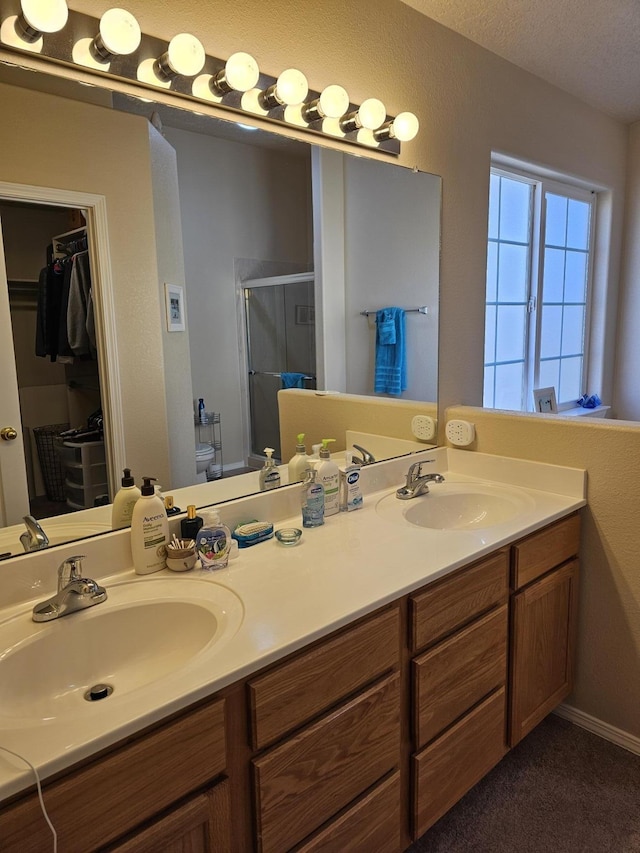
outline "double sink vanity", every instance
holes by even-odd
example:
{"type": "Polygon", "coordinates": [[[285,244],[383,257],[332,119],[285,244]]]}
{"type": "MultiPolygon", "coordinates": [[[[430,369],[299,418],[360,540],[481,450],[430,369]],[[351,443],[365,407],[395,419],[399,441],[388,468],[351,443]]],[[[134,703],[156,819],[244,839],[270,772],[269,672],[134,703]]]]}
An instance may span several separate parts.
{"type": "MultiPolygon", "coordinates": [[[[59,851],[288,851],[401,851],[423,834],[571,691],[581,509],[586,503],[585,471],[440,448],[362,468],[364,509],[328,518],[322,527],[304,531],[300,545],[285,548],[274,539],[244,550],[221,571],[134,575],[126,530],[83,541],[85,573],[108,589],[105,602],[51,623],[37,624],[30,617],[34,604],[52,592],[57,564],[69,556],[69,547],[22,557],[2,565],[6,606],[0,613],[0,746],[32,761],[43,778],[44,801],[58,834],[59,851]],[[401,501],[395,496],[414,460],[423,460],[422,471],[444,475],[424,494],[401,501]],[[113,689],[105,695],[90,690],[103,684],[113,689]]],[[[50,831],[41,813],[31,771],[18,758],[0,749],[0,835],[2,851],[52,850],[50,831]]],[[[221,518],[230,525],[252,518],[268,519],[277,527],[300,526],[299,486],[221,504],[221,518]]]]}

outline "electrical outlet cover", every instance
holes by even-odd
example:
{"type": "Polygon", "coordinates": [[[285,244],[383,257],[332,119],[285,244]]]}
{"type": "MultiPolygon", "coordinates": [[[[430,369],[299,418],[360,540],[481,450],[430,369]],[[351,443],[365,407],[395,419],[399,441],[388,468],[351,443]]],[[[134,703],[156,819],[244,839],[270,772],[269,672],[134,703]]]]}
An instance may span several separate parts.
{"type": "Polygon", "coordinates": [[[423,440],[427,441],[435,438],[436,426],[435,420],[429,416],[425,415],[417,415],[412,418],[411,426],[412,434],[419,440],[423,440]]]}
{"type": "Polygon", "coordinates": [[[456,446],[467,446],[473,443],[475,436],[475,429],[474,424],[463,420],[452,420],[447,422],[445,431],[446,436],[450,443],[456,446]]]}

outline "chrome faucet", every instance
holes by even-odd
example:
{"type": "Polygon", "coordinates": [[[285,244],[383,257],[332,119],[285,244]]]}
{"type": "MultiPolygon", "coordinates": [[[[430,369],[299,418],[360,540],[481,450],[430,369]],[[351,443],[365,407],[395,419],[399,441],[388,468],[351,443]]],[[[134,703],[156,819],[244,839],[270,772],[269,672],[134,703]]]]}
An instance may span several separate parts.
{"type": "Polygon", "coordinates": [[[49,540],[47,536],[38,521],[31,515],[25,515],[23,520],[27,529],[21,534],[20,539],[25,552],[29,552],[46,548],[49,544],[49,540]]]}
{"type": "Polygon", "coordinates": [[[107,597],[107,591],[91,579],[82,577],[82,569],[81,562],[84,557],[80,555],[67,558],[58,568],[58,591],[54,596],[36,605],[33,609],[32,618],[34,622],[47,622],[95,605],[105,601],[107,597]]]}
{"type": "Polygon", "coordinates": [[[399,488],[396,492],[396,498],[403,500],[408,500],[429,493],[429,483],[441,483],[445,480],[444,476],[438,473],[432,473],[422,474],[422,465],[436,460],[431,459],[424,462],[416,462],[411,465],[406,476],[406,482],[404,487],[399,488]]]}
{"type": "Polygon", "coordinates": [[[370,452],[360,445],[356,444],[352,446],[362,454],[361,458],[354,455],[353,460],[356,464],[362,465],[366,465],[374,463],[376,461],[374,456],[370,452]]]}

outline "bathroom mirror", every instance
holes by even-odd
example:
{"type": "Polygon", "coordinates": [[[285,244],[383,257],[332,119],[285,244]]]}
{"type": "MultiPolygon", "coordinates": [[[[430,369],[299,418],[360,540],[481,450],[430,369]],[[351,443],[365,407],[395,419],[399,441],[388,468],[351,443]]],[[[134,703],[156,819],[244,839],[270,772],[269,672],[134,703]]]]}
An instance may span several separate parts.
{"type": "MultiPolygon", "coordinates": [[[[136,478],[163,470],[158,476],[183,487],[196,479],[194,404],[200,396],[221,417],[220,438],[225,477],[219,500],[230,497],[226,475],[245,466],[250,402],[244,307],[247,287],[258,279],[312,274],[315,303],[294,298],[293,326],[315,328],[317,388],[373,395],[374,310],[387,305],[427,309],[407,316],[407,344],[417,346],[409,364],[409,387],[403,396],[437,405],[438,281],[441,179],[360,154],[347,154],[185,110],[168,109],[117,93],[84,87],[40,73],[3,69],[5,111],[22,117],[7,134],[15,136],[0,171],[0,181],[105,195],[107,216],[108,259],[114,290],[113,315],[115,348],[104,359],[116,359],[124,434],[111,437],[121,442],[136,478]],[[171,331],[165,311],[165,284],[183,288],[186,331],[171,331]],[[55,152],[35,131],[55,125],[55,152]],[[393,201],[393,184],[398,177],[398,201],[393,201]],[[191,474],[177,460],[189,459],[191,474]],[[424,250],[411,256],[416,244],[424,250]]],[[[233,476],[236,496],[255,491],[255,476],[233,476]]],[[[296,365],[285,361],[286,372],[296,372],[296,365]]],[[[50,421],[40,410],[40,424],[50,421]]]]}

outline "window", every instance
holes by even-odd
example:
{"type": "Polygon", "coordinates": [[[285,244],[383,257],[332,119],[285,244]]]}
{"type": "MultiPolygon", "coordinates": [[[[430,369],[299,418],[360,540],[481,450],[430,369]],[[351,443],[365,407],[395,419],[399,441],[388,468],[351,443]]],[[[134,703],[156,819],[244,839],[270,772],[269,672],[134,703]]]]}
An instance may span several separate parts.
{"type": "Polygon", "coordinates": [[[484,407],[534,411],[533,390],[537,388],[555,388],[559,409],[574,406],[586,388],[586,364],[591,260],[590,249],[596,196],[592,192],[544,179],[492,168],[490,183],[485,329],[484,407]]]}

